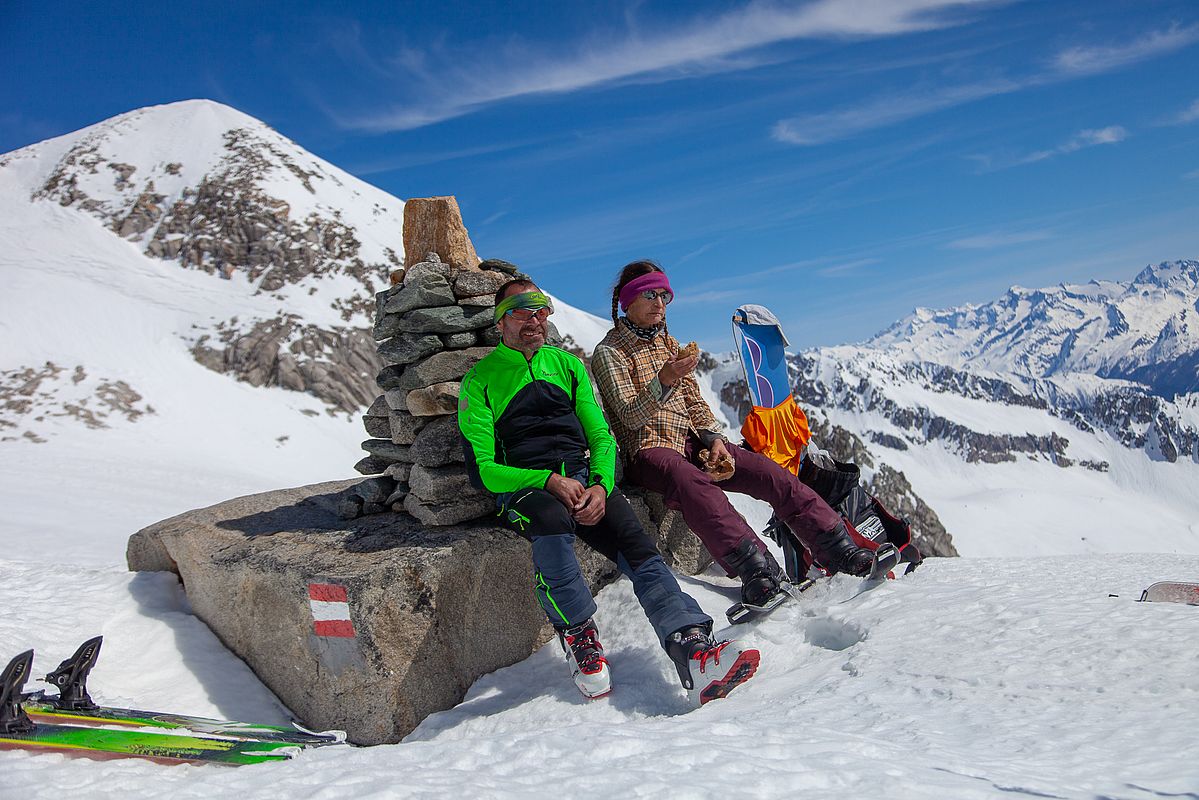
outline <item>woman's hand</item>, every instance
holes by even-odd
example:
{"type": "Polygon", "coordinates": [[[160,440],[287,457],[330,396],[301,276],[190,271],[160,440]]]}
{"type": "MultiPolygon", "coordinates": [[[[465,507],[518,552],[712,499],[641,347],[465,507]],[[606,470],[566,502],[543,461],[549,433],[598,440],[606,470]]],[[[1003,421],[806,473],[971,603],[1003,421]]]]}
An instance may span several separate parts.
{"type": "Polygon", "coordinates": [[[698,355],[686,357],[677,357],[665,363],[659,371],[658,376],[660,383],[665,387],[672,387],[680,380],[695,369],[698,363],[698,355]]]}

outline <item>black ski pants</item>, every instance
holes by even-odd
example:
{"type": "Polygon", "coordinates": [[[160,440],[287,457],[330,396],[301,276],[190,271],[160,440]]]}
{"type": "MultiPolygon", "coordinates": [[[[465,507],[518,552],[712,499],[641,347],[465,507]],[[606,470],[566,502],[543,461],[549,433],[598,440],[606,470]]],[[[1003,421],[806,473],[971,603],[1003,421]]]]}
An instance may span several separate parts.
{"type": "Polygon", "coordinates": [[[500,496],[501,514],[506,524],[532,543],[537,597],[552,624],[559,628],[573,627],[589,619],[597,612],[595,602],[581,574],[574,548],[576,537],[612,561],[632,581],[635,594],[663,646],[669,635],[683,628],[696,625],[711,629],[712,618],[702,612],[697,602],[684,592],[635,515],[626,498],[616,489],[608,496],[604,517],[595,525],[578,525],[564,504],[547,490],[531,488],[500,496]]]}

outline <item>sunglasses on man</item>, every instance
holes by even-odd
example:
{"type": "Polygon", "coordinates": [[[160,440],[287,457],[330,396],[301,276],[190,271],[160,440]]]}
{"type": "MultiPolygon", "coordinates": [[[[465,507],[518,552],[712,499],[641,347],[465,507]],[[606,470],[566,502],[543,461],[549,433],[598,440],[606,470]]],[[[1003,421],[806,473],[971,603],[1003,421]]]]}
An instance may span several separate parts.
{"type": "Polygon", "coordinates": [[[549,307],[543,307],[539,309],[517,308],[509,309],[505,314],[520,322],[525,322],[535,317],[542,322],[551,315],[552,311],[549,307]]]}

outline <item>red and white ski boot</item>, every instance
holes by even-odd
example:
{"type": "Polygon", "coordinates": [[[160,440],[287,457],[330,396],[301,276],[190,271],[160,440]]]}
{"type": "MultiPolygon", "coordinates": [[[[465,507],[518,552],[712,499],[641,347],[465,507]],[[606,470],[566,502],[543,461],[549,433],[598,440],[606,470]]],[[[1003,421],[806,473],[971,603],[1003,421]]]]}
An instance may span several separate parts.
{"type": "Polygon", "coordinates": [[[591,619],[577,626],[565,629],[557,629],[559,641],[562,647],[574,681],[580,692],[589,699],[603,697],[611,692],[611,679],[608,665],[598,638],[598,630],[591,619]]]}
{"type": "Polygon", "coordinates": [[[727,696],[733,689],[752,678],[760,662],[759,650],[746,647],[735,640],[717,642],[700,626],[683,629],[673,634],[667,639],[667,651],[675,665],[683,686],[691,699],[699,705],[727,696]]]}

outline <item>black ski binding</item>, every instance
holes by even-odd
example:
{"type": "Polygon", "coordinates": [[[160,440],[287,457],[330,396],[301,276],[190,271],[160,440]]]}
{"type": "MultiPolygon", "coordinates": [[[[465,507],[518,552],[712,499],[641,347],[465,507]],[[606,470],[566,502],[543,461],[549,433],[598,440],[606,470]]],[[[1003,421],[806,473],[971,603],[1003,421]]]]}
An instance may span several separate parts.
{"type": "Polygon", "coordinates": [[[870,573],[866,576],[866,580],[880,580],[885,579],[890,571],[900,562],[901,556],[899,549],[893,544],[888,542],[882,544],[875,550],[873,563],[870,573]]]}
{"type": "Polygon", "coordinates": [[[88,694],[86,687],[87,676],[97,661],[103,636],[96,636],[84,642],[72,656],[62,662],[57,669],[45,676],[44,681],[58,688],[59,694],[57,698],[46,698],[61,710],[93,710],[97,707],[88,694]]]}
{"type": "Polygon", "coordinates": [[[29,717],[21,706],[22,691],[32,665],[34,654],[34,650],[28,650],[12,659],[0,675],[0,734],[14,734],[27,733],[34,730],[35,724],[29,717]]]}
{"type": "Polygon", "coordinates": [[[797,596],[796,590],[788,583],[782,583],[780,587],[780,591],[770,597],[764,604],[758,605],[743,602],[739,602],[729,607],[726,611],[726,617],[730,624],[740,624],[765,615],[769,613],[793,597],[797,596]]]}

